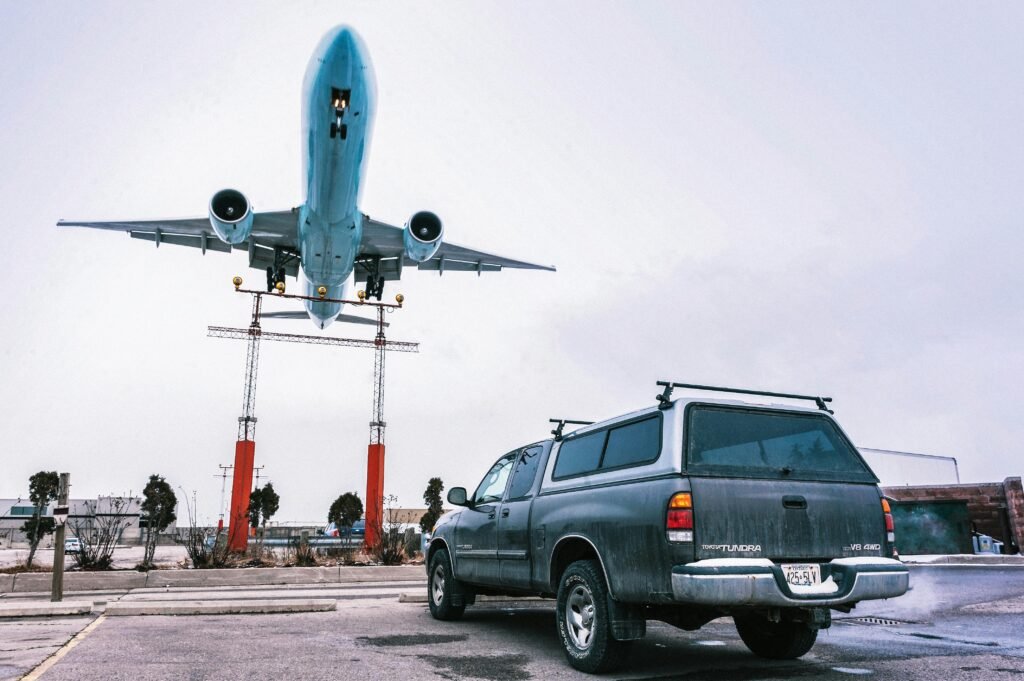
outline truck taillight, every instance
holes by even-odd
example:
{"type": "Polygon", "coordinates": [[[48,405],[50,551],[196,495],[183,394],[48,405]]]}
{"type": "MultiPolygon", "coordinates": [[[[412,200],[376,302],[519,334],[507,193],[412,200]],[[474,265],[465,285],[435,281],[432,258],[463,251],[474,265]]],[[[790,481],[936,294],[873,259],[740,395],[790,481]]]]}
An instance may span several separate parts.
{"type": "Polygon", "coordinates": [[[691,493],[677,493],[669,500],[666,518],[666,536],[669,542],[692,542],[694,524],[691,493]]]}
{"type": "Polygon", "coordinates": [[[886,535],[886,540],[890,545],[894,544],[894,522],[889,503],[887,499],[883,498],[882,497],[881,502],[883,512],[886,535]]]}

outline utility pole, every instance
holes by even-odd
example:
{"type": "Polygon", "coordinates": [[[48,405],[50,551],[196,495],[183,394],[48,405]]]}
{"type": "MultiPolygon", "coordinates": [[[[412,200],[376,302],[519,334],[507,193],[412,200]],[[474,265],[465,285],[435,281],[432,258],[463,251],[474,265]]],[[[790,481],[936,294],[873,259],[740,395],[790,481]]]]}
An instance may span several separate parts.
{"type": "Polygon", "coordinates": [[[55,537],[53,563],[51,598],[51,602],[61,602],[63,597],[63,581],[65,552],[64,547],[66,528],[66,521],[69,513],[68,502],[70,473],[61,473],[59,477],[58,498],[52,514],[57,525],[55,537]]]}
{"type": "Polygon", "coordinates": [[[224,526],[225,506],[226,479],[229,470],[233,470],[234,466],[218,464],[218,466],[222,472],[218,477],[222,477],[222,488],[219,509],[218,532],[222,530],[224,526]]]}

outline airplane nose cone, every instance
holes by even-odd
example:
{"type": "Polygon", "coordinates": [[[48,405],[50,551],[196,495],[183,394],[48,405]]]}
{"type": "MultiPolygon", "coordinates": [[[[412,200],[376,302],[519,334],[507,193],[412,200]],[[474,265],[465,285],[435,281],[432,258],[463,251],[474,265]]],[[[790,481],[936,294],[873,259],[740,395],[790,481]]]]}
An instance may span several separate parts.
{"type": "Polygon", "coordinates": [[[330,40],[330,45],[329,52],[336,57],[354,56],[359,50],[360,39],[358,35],[354,30],[347,26],[339,26],[332,30],[333,35],[330,40]]]}

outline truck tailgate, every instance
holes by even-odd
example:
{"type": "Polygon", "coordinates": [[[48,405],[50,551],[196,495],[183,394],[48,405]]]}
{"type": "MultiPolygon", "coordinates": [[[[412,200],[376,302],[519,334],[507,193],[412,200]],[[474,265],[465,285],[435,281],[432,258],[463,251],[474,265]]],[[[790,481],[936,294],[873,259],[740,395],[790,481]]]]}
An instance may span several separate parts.
{"type": "Polygon", "coordinates": [[[690,481],[693,494],[694,522],[694,540],[697,559],[741,557],[760,557],[784,561],[856,556],[881,556],[885,530],[878,490],[873,484],[765,479],[746,479],[693,476],[690,481]]]}

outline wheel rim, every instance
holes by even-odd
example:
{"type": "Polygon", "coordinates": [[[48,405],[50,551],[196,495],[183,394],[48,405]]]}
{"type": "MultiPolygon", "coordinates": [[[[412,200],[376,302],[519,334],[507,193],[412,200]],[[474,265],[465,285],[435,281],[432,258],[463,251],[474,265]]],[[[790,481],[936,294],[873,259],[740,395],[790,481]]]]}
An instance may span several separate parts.
{"type": "Polygon", "coordinates": [[[434,570],[431,585],[431,593],[434,605],[440,606],[444,595],[445,579],[444,569],[442,565],[438,565],[434,570]]]}
{"type": "Polygon", "coordinates": [[[580,649],[587,649],[591,644],[594,627],[595,609],[593,596],[589,588],[584,585],[577,585],[572,590],[567,599],[565,611],[565,622],[567,632],[573,644],[580,649]]]}

